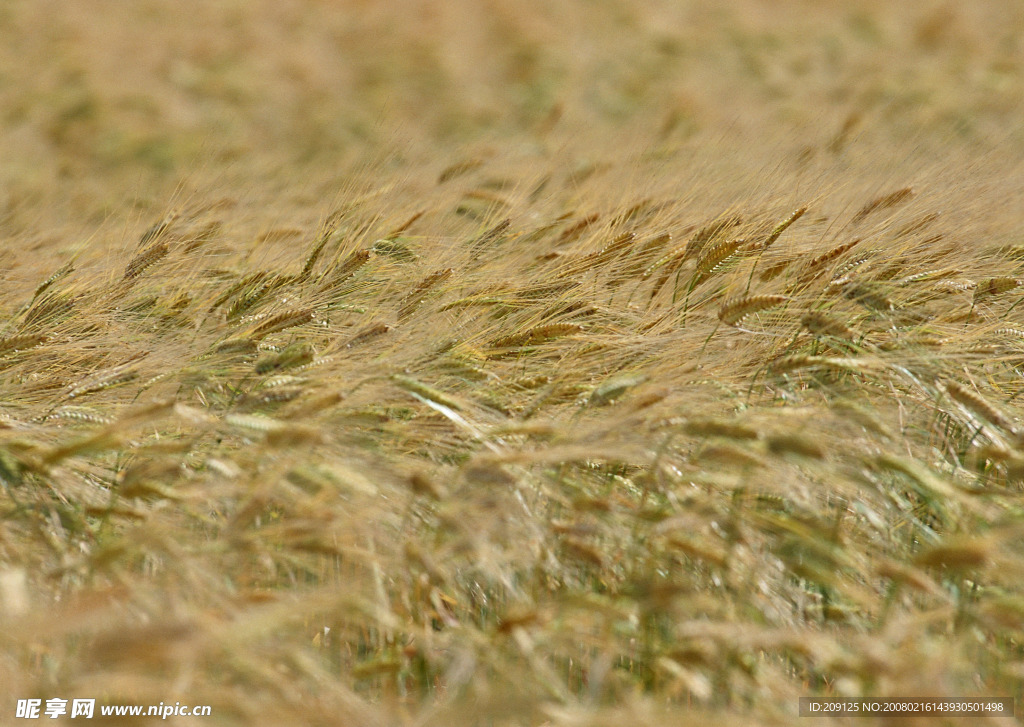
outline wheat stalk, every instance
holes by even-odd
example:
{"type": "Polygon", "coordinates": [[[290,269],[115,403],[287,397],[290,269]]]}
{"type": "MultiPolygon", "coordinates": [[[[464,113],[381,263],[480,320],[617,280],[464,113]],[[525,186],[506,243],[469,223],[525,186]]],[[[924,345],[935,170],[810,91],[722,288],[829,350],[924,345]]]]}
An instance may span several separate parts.
{"type": "Polygon", "coordinates": [[[814,311],[808,311],[801,319],[801,323],[805,327],[812,333],[818,335],[825,335],[848,340],[854,338],[854,333],[844,323],[822,313],[814,311]]]}
{"type": "Polygon", "coordinates": [[[386,234],[384,239],[393,239],[398,237],[404,233],[417,221],[426,213],[426,210],[420,210],[414,214],[405,221],[386,234]]]}
{"type": "Polygon", "coordinates": [[[398,315],[400,321],[409,317],[418,307],[434,287],[451,277],[454,271],[452,267],[433,272],[417,284],[410,293],[403,298],[400,304],[398,315]]]}
{"type": "Polygon", "coordinates": [[[66,394],[66,398],[72,399],[100,391],[135,380],[139,376],[134,364],[125,364],[113,368],[99,374],[91,376],[72,386],[66,394]]]}
{"type": "Polygon", "coordinates": [[[392,326],[382,323],[375,323],[363,329],[357,333],[345,343],[345,347],[348,348],[359,345],[389,332],[393,330],[392,326]]]}
{"type": "Polygon", "coordinates": [[[794,211],[785,219],[776,226],[765,240],[761,246],[762,250],[766,249],[772,245],[790,226],[804,215],[809,207],[803,206],[794,211]]]}
{"type": "Polygon", "coordinates": [[[33,301],[37,298],[59,280],[65,277],[75,270],[74,266],[70,261],[60,268],[40,284],[35,290],[33,294],[33,301]]]}
{"type": "Polygon", "coordinates": [[[318,237],[310,251],[297,278],[297,282],[303,282],[309,279],[315,266],[325,247],[332,237],[336,229],[339,220],[335,218],[328,221],[322,229],[318,237]]]}
{"type": "Polygon", "coordinates": [[[556,244],[562,244],[570,242],[578,238],[590,227],[600,219],[601,215],[597,212],[581,219],[568,227],[560,235],[556,244]]]}
{"type": "Polygon", "coordinates": [[[179,218],[180,214],[176,211],[169,214],[162,219],[155,223],[143,233],[139,240],[138,247],[143,247],[148,244],[158,240],[165,234],[173,223],[179,218]]]}
{"type": "Polygon", "coordinates": [[[228,321],[236,319],[263,300],[270,294],[288,283],[292,279],[279,275],[264,275],[255,279],[253,283],[247,286],[243,286],[238,296],[226,312],[226,317],[228,321]]]}
{"type": "Polygon", "coordinates": [[[370,260],[371,254],[370,250],[360,249],[352,252],[338,265],[323,275],[322,280],[321,289],[326,289],[337,286],[349,279],[363,266],[370,260]]]}
{"type": "Polygon", "coordinates": [[[974,296],[974,300],[977,301],[987,297],[994,297],[1017,288],[1023,283],[1019,278],[1001,276],[990,278],[980,281],[975,289],[974,296]]]}
{"type": "Polygon", "coordinates": [[[801,287],[806,285],[812,281],[820,275],[828,264],[834,261],[853,248],[860,244],[861,239],[855,239],[847,243],[844,243],[813,259],[805,265],[795,287],[801,287]]]}
{"type": "Polygon", "coordinates": [[[962,405],[973,414],[1006,431],[1013,433],[1015,428],[1012,423],[1004,414],[978,394],[964,387],[953,380],[949,380],[945,384],[946,391],[954,400],[962,405]]]}
{"type": "Polygon", "coordinates": [[[742,239],[735,239],[715,245],[702,254],[698,259],[693,279],[698,283],[716,271],[744,245],[746,241],[742,239]]]}
{"type": "Polygon", "coordinates": [[[580,324],[556,323],[533,327],[520,333],[498,338],[490,342],[489,346],[496,349],[513,348],[538,344],[569,335],[582,332],[584,328],[580,324]]]}
{"type": "Polygon", "coordinates": [[[33,334],[24,334],[0,338],[0,355],[10,352],[15,352],[35,347],[49,340],[49,338],[46,334],[37,333],[33,334]]]}
{"type": "Polygon", "coordinates": [[[755,295],[751,296],[741,296],[726,303],[719,309],[718,318],[727,325],[734,326],[747,316],[778,306],[789,301],[789,297],[781,295],[755,295]]]}
{"type": "Polygon", "coordinates": [[[398,374],[393,374],[390,378],[397,386],[414,395],[456,411],[463,411],[466,405],[461,401],[435,388],[429,386],[413,378],[398,374]]]}
{"type": "Polygon", "coordinates": [[[688,241],[685,254],[685,258],[699,257],[703,252],[705,246],[725,231],[742,223],[743,219],[741,215],[727,215],[707,225],[696,232],[688,241]]]}
{"type": "Polygon", "coordinates": [[[170,249],[167,243],[160,242],[152,245],[132,259],[126,267],[123,277],[124,280],[130,280],[135,278],[142,274],[145,270],[155,264],[169,253],[170,249]]]}
{"type": "Polygon", "coordinates": [[[853,218],[853,223],[858,223],[873,213],[880,210],[888,209],[903,203],[913,197],[915,191],[910,187],[905,187],[872,200],[862,207],[853,218]]]}
{"type": "Polygon", "coordinates": [[[314,321],[314,313],[312,309],[306,308],[298,310],[285,311],[267,319],[258,326],[248,333],[248,337],[255,340],[283,330],[314,321]]]}

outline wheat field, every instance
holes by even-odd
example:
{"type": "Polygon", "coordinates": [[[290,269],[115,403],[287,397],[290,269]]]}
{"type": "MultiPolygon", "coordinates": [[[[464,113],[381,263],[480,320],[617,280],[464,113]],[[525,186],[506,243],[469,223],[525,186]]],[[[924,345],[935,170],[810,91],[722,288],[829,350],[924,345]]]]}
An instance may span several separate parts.
{"type": "MultiPolygon", "coordinates": [[[[0,5],[0,724],[15,724],[18,700],[95,698],[98,724],[438,726],[917,724],[913,719],[797,717],[799,697],[1014,699],[1024,698],[1024,124],[1024,6],[1010,0],[955,3],[641,2],[219,0],[59,3],[50,0],[0,5]],[[102,717],[99,705],[209,705],[209,717],[102,717]]],[[[970,724],[1016,724],[1004,714],[969,717],[970,724]]],[[[921,724],[967,723],[931,714],[921,724]]]]}

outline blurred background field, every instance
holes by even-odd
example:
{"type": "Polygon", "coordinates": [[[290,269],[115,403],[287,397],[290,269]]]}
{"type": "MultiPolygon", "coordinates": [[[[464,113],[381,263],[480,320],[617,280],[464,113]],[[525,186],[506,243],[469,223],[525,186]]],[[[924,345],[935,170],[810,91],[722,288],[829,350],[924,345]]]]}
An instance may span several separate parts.
{"type": "Polygon", "coordinates": [[[1024,675],[1024,441],[1020,428],[1024,175],[1024,3],[675,1],[437,2],[11,0],[0,4],[0,567],[0,713],[12,719],[17,698],[93,696],[109,704],[210,703],[212,718],[170,718],[165,724],[525,725],[788,724],[801,696],[1016,696],[1024,675]]]}
{"type": "Polygon", "coordinates": [[[179,182],[218,179],[235,190],[312,179],[335,184],[363,160],[424,158],[441,165],[471,144],[491,145],[495,155],[543,154],[575,140],[579,154],[596,160],[632,141],[637,148],[669,154],[679,148],[715,148],[717,156],[740,156],[787,165],[863,147],[892,149],[892,154],[874,154],[882,172],[896,159],[998,150],[1004,158],[1020,150],[1021,7],[1015,2],[917,3],[897,10],[882,2],[575,3],[138,2],[127,5],[98,0],[86,3],[10,2],[0,9],[3,188],[6,224],[25,226],[40,209],[52,210],[58,220],[99,220],[132,204],[160,207],[179,182]]]}

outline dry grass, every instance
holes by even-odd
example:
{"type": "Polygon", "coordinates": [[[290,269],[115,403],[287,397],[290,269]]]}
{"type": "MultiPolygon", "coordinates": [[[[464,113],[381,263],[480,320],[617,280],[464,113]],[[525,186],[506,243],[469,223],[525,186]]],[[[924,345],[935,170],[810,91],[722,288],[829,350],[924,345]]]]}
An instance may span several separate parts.
{"type": "Polygon", "coordinates": [[[72,6],[55,21],[32,3],[1,11],[4,108],[0,269],[0,600],[4,715],[18,698],[95,696],[102,702],[211,704],[214,725],[790,724],[801,696],[1024,696],[1024,440],[1021,436],[1024,226],[1020,8],[998,1],[901,11],[868,1],[838,9],[736,2],[710,13],[664,3],[458,4],[366,7],[351,20],[326,4],[138,3],[126,28],[115,5],[72,6]],[[131,52],[138,60],[117,74],[110,65],[131,52]]]}

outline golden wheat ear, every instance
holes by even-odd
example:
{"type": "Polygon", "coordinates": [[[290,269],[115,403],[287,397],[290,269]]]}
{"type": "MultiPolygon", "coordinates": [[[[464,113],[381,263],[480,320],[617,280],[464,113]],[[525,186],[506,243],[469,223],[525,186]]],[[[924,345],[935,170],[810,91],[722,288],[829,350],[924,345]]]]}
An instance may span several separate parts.
{"type": "Polygon", "coordinates": [[[788,302],[791,298],[781,295],[755,295],[751,296],[742,296],[724,304],[720,310],[718,316],[721,321],[727,325],[734,326],[746,317],[767,309],[773,308],[788,302]]]}

